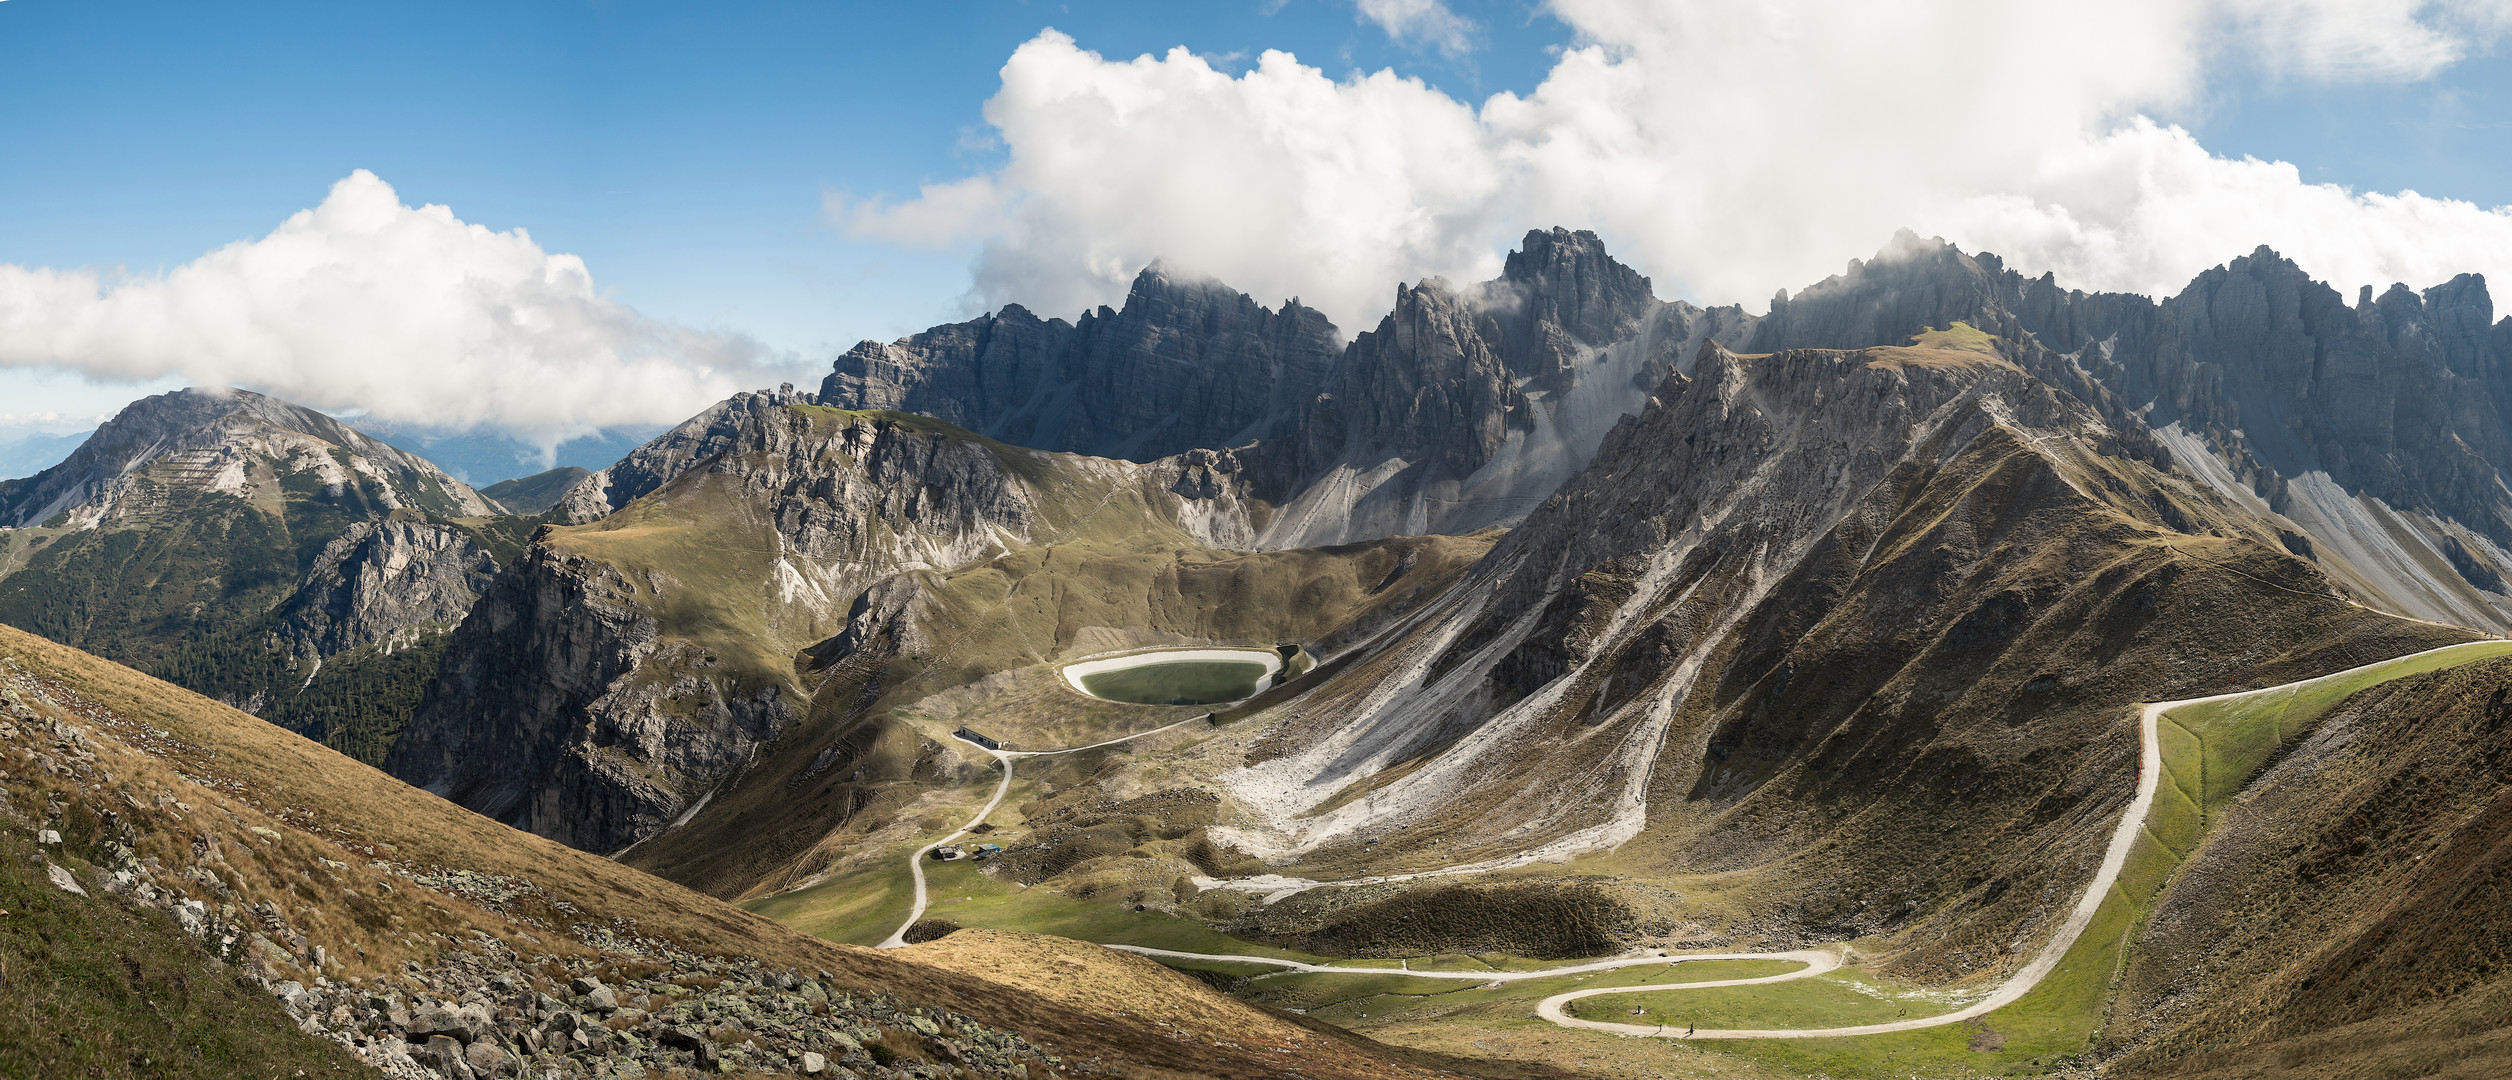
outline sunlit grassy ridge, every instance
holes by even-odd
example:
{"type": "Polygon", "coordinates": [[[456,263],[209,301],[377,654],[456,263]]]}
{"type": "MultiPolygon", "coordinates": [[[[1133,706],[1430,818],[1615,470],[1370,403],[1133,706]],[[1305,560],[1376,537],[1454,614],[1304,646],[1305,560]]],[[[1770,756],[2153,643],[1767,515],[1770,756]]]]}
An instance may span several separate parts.
{"type": "MultiPolygon", "coordinates": [[[[1777,1065],[1838,1076],[1901,1075],[2041,1075],[2053,1063],[2086,1052],[2104,1023],[2115,978],[2159,895],[2203,840],[2207,812],[2237,796],[2259,769],[2349,695],[2391,680],[2512,654],[2512,642],[2482,642],[2369,667],[2346,678],[2171,710],[2160,721],[2165,773],[2144,834],[2136,843],[2119,879],[2088,928],[2049,977],[2024,998],[1969,1025],[1952,1025],[1890,1035],[1736,1043],[1729,1050],[1777,1065]],[[1980,1050],[1982,1030],[1995,1032],[1998,1049],[1980,1050]]],[[[1742,996],[1735,989],[1701,991],[1702,1003],[1668,1004],[1669,1013],[1690,1007],[1727,1009],[1742,996]]]]}

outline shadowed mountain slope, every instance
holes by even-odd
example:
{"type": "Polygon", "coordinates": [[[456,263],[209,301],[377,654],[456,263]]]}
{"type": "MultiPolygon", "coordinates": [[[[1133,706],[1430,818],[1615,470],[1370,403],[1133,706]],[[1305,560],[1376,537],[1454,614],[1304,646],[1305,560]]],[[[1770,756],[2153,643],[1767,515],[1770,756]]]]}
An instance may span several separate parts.
{"type": "Polygon", "coordinates": [[[939,326],[888,345],[864,342],[839,358],[820,390],[821,400],[835,407],[896,410],[932,416],[1002,441],[1043,449],[1147,461],[1197,448],[1225,448],[1287,433],[1301,404],[1323,387],[1341,340],[1325,316],[1292,300],[1273,310],[1217,282],[1178,275],[1157,261],[1137,275],[1122,309],[1086,312],[1075,322],[1039,319],[1017,304],[970,322],[939,326]]]}
{"type": "Polygon", "coordinates": [[[501,508],[427,463],[313,411],[253,393],[187,390],[140,400],[127,408],[61,464],[34,477],[1,484],[0,569],[0,620],[142,667],[375,761],[406,718],[447,630],[461,618],[522,536],[501,508]]]}
{"type": "Polygon", "coordinates": [[[1654,299],[1647,279],[1609,257],[1593,232],[1531,231],[1494,281],[1461,288],[1436,279],[1398,288],[1392,313],[1346,347],[1323,319],[1293,302],[1276,314],[1214,282],[1182,283],[1156,264],[1141,274],[1122,311],[1087,314],[1076,324],[1040,320],[1018,306],[973,322],[939,327],[888,345],[865,342],[839,360],[820,391],[826,404],[923,412],[1016,444],[1147,460],[1196,448],[1239,451],[1249,492],[1286,507],[1257,538],[1267,548],[1321,546],[1402,534],[1464,534],[1517,521],[1588,460],[1605,432],[1708,338],[1738,343],[1754,322],[1735,307],[1708,310],[1654,299]]]}
{"type": "Polygon", "coordinates": [[[593,525],[545,529],[456,631],[441,671],[387,765],[394,774],[495,818],[595,851],[617,851],[685,814],[801,717],[807,694],[794,669],[797,652],[844,630],[865,589],[902,571],[950,568],[1038,545],[1073,544],[1126,553],[1244,545],[1251,531],[1245,507],[1191,455],[1148,465],[1014,448],[923,417],[826,409],[802,394],[742,394],[622,463],[609,477],[657,478],[657,485],[593,525]]]}

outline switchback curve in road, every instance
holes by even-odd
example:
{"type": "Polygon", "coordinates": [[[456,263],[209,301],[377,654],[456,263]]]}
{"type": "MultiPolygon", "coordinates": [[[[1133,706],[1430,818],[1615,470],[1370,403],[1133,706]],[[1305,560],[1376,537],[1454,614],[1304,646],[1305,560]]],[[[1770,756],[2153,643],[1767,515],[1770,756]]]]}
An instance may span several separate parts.
{"type": "Polygon", "coordinates": [[[2273,687],[2143,705],[2139,712],[2140,768],[2134,800],[2115,828],[2100,867],[2068,916],[2042,949],[1987,997],[1963,1009],[1940,1015],[1887,1023],[1834,1028],[1749,1030],[1737,1029],[1695,1031],[1683,1036],[1669,1036],[1660,1028],[1577,1019],[1563,1009],[1570,1001],[1614,990],[1575,991],[1546,998],[1537,1005],[1538,1016],[1561,1026],[1640,1036],[1711,1039],[1806,1038],[1883,1034],[1953,1024],[1982,1016],[2017,1001],[2047,977],[2084,932],[2119,877],[2138,834],[2143,830],[2162,776],[2159,724],[2163,713],[2185,706],[2290,692],[2404,660],[2453,651],[2499,646],[2499,642],[2470,642],[2417,652],[2273,687]]]}
{"type": "MultiPolygon", "coordinates": [[[[1585,974],[1645,965],[1679,965],[1686,962],[1728,960],[1790,960],[1808,965],[1804,969],[1773,976],[1680,984],[1685,989],[1748,985],[1787,981],[1825,973],[1842,966],[1841,954],[1825,948],[1782,952],[1741,952],[1634,955],[1559,967],[1521,971],[1450,971],[1320,965],[1280,958],[1238,954],[1205,954],[1110,943],[1105,948],[1144,956],[1266,965],[1300,973],[1389,975],[1484,982],[1507,982],[1585,974]]],[[[1656,988],[1640,987],[1611,987],[1576,992],[1579,996],[1656,988]]]]}
{"type": "Polygon", "coordinates": [[[922,867],[925,856],[935,849],[965,835],[992,814],[1007,794],[1012,778],[1012,761],[1018,758],[1061,755],[1123,743],[1200,721],[1201,716],[1094,744],[1047,751],[1008,751],[973,743],[969,744],[994,758],[1003,772],[992,796],[976,814],[957,830],[916,850],[908,857],[913,885],[913,899],[910,911],[898,929],[878,944],[878,948],[896,948],[905,946],[904,933],[923,917],[929,905],[928,888],[922,867]]]}

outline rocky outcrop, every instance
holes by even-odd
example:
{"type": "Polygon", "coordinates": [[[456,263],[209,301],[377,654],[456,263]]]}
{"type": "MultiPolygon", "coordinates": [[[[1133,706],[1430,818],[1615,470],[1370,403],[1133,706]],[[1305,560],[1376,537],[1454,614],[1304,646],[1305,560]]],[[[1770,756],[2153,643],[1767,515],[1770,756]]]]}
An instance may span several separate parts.
{"type": "Polygon", "coordinates": [[[2057,384],[2100,388],[2080,394],[2116,425],[2153,427],[2190,474],[2275,521],[2304,553],[2365,602],[2414,616],[2493,629],[2512,628],[2512,600],[2499,586],[2512,561],[2512,491],[2504,480],[2512,449],[2512,320],[2496,323],[2482,278],[2467,274],[2418,294],[2399,284],[2378,296],[2367,286],[2350,309],[2340,294],[2266,247],[2199,275],[2181,293],[2165,300],[2064,290],[2050,275],[2027,280],[1988,254],[1973,255],[1905,233],[1880,256],[1775,304],[1753,335],[1752,350],[1892,344],[1960,320],[2000,336],[2037,341],[2052,360],[2035,371],[2057,384]]]}
{"type": "Polygon", "coordinates": [[[487,816],[588,850],[615,851],[673,816],[686,800],[675,782],[686,776],[711,777],[739,763],[752,745],[774,736],[793,712],[780,687],[771,684],[748,696],[685,674],[631,681],[629,676],[673,661],[699,668],[710,658],[664,640],[658,619],[639,604],[638,589],[614,566],[537,545],[484,594],[449,646],[447,657],[385,764],[386,771],[487,816]],[[701,695],[675,701],[675,692],[701,695]]]}
{"type": "Polygon", "coordinates": [[[656,490],[688,470],[733,448],[759,413],[793,404],[811,402],[809,395],[797,395],[787,383],[776,392],[740,393],[720,402],[634,450],[612,466],[577,481],[551,504],[550,511],[566,521],[580,523],[597,520],[656,490]]]}
{"type": "Polygon", "coordinates": [[[1020,547],[1084,538],[1188,547],[1242,543],[1253,533],[1231,455],[1200,452],[1144,466],[1010,447],[922,417],[835,410],[785,391],[735,396],[576,488],[588,508],[625,494],[618,510],[587,526],[543,529],[519,563],[498,579],[454,634],[441,669],[386,769],[484,814],[588,850],[615,852],[683,817],[799,717],[804,695],[790,657],[843,630],[860,593],[895,573],[956,567],[1020,547]]]}
{"type": "Polygon", "coordinates": [[[292,654],[311,661],[371,645],[389,648],[412,643],[422,633],[449,629],[465,617],[499,570],[495,559],[469,534],[453,527],[401,518],[356,523],[324,546],[300,588],[285,607],[277,633],[292,654]]]}
{"type": "Polygon", "coordinates": [[[1138,275],[1121,310],[1086,312],[1076,321],[1042,320],[1017,305],[971,322],[941,326],[886,345],[866,341],[839,358],[818,395],[825,404],[852,409],[888,409],[934,416],[995,439],[1030,447],[1147,461],[1198,448],[1224,448],[1287,433],[1301,403],[1322,388],[1340,347],[1339,333],[1323,315],[1292,300],[1275,311],[1217,282],[1186,277],[1155,261],[1138,275]]]}

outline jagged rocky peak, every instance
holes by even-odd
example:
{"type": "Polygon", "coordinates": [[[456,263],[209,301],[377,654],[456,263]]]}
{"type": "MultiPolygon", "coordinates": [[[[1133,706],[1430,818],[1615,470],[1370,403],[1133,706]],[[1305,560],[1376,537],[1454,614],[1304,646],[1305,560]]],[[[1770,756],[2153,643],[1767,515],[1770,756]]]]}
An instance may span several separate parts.
{"type": "Polygon", "coordinates": [[[1610,257],[1596,233],[1557,228],[1528,231],[1518,250],[1507,256],[1501,277],[1483,287],[1480,308],[1493,314],[1503,328],[1508,352],[1521,374],[1545,376],[1571,368],[1582,345],[1600,347],[1634,336],[1656,303],[1649,279],[1610,257]]]}
{"type": "Polygon", "coordinates": [[[757,442],[772,425],[762,422],[771,417],[782,418],[788,405],[817,403],[811,395],[796,393],[789,383],[775,391],[740,392],[706,409],[641,446],[610,467],[582,478],[558,497],[550,509],[562,519],[576,524],[597,520],[654,491],[682,473],[745,442],[757,442]]]}
{"type": "Polygon", "coordinates": [[[1512,866],[1600,849],[1677,875],[1758,869],[1751,905],[1825,934],[1898,932],[1960,974],[2006,959],[1939,943],[1955,922],[1997,940],[2039,920],[2100,861],[2104,822],[2124,791],[2083,778],[2125,775],[2127,705],[2249,678],[2311,674],[2467,635],[2347,604],[2260,519],[2171,468],[2164,446],[2144,428],[2112,428],[2082,399],[2034,376],[2034,345],[1943,331],[1910,345],[1739,356],[1712,342],[1606,438],[1591,464],[1499,543],[1431,613],[1362,655],[1280,721],[1219,784],[1254,816],[1212,834],[1266,858],[1282,876],[1330,881],[1427,866],[1512,866]],[[1946,901],[1992,878],[2014,883],[2004,902],[1957,906],[1946,901]]]}
{"type": "Polygon", "coordinates": [[[1302,401],[1322,388],[1341,346],[1340,333],[1322,314],[1291,299],[1275,310],[1217,281],[1156,261],[1137,275],[1122,309],[1098,308],[1071,322],[1040,318],[1016,304],[970,322],[940,326],[889,344],[863,342],[838,359],[821,389],[822,402],[849,409],[890,409],[937,417],[996,439],[1032,447],[1148,461],[1195,448],[1222,448],[1285,433],[1302,401]]]}
{"type": "Polygon", "coordinates": [[[83,528],[142,517],[205,493],[274,497],[282,476],[308,475],[329,491],[371,502],[378,514],[405,507],[452,516],[490,515],[498,510],[476,492],[424,460],[369,437],[325,414],[250,391],[191,388],[137,400],[104,425],[64,462],[36,476],[0,484],[0,525],[19,527],[43,524],[66,514],[62,523],[83,528]]]}
{"type": "Polygon", "coordinates": [[[1514,523],[1587,462],[1616,419],[1639,408],[1659,381],[1684,366],[1705,340],[1741,344],[1755,324],[1739,307],[1705,309],[1653,299],[1648,279],[1609,257],[1595,233],[1532,230],[1495,280],[1460,288],[1436,278],[1397,287],[1392,311],[1344,352],[1331,391],[1304,409],[1296,436],[1256,449],[1264,491],[1285,505],[1260,539],[1268,548],[1336,544],[1397,534],[1462,533],[1514,523]]]}

